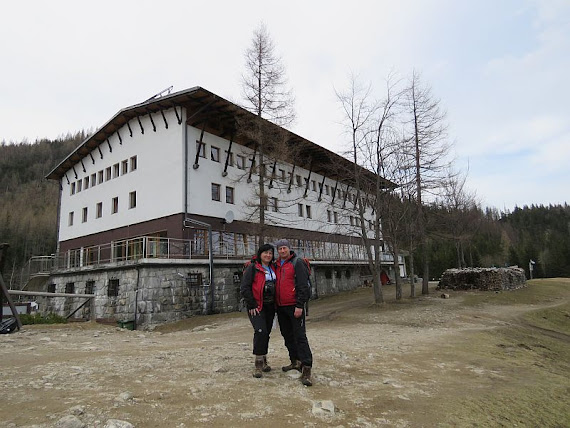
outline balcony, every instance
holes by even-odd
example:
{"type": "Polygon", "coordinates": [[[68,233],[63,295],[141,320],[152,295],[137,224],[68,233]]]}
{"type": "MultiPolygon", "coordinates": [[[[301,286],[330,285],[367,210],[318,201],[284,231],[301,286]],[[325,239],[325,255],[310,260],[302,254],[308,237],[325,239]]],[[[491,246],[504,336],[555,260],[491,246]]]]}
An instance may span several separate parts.
{"type": "MultiPolygon", "coordinates": [[[[207,240],[198,239],[192,240],[184,240],[146,236],[116,241],[109,243],[75,249],[49,256],[33,257],[29,263],[30,276],[44,275],[49,272],[93,268],[114,265],[126,265],[138,263],[142,260],[150,261],[167,260],[175,261],[207,260],[209,256],[207,245],[207,240]]],[[[313,262],[346,262],[362,264],[366,262],[366,253],[363,246],[355,244],[341,244],[328,242],[295,240],[292,249],[300,256],[309,258],[313,262]]],[[[213,239],[212,244],[213,256],[215,263],[219,263],[223,260],[230,260],[243,261],[249,259],[256,251],[255,239],[247,239],[241,240],[229,239],[227,235],[224,239],[213,239]]],[[[393,256],[387,253],[380,254],[382,264],[392,264],[393,256]]],[[[400,264],[404,258],[400,256],[400,264]]]]}

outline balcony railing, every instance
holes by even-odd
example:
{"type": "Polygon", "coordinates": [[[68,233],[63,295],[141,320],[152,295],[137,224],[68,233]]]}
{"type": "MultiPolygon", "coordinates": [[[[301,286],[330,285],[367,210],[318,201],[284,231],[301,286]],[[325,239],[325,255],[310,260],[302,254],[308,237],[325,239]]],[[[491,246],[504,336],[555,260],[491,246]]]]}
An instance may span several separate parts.
{"type": "MultiPolygon", "coordinates": [[[[30,271],[32,275],[52,270],[71,269],[112,264],[125,264],[134,263],[142,259],[174,259],[178,260],[207,259],[209,254],[205,242],[201,240],[184,240],[146,236],[116,241],[109,243],[70,250],[53,256],[34,257],[30,262],[30,271]]],[[[292,249],[300,256],[309,258],[313,261],[341,261],[362,262],[366,260],[366,253],[363,246],[354,244],[341,244],[328,242],[307,241],[301,246],[292,245],[292,249]]],[[[249,259],[257,250],[253,242],[239,242],[231,240],[226,242],[213,241],[212,250],[214,259],[249,259]]],[[[392,263],[393,255],[386,253],[381,253],[381,262],[387,264],[392,263]]],[[[399,262],[404,263],[401,256],[399,262]]]]}

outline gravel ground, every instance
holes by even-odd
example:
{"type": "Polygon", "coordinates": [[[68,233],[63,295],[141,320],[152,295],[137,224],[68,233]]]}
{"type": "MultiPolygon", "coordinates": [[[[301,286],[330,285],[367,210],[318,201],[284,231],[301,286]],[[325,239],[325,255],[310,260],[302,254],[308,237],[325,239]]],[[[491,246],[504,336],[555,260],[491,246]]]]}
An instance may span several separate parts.
{"type": "MultiPolygon", "coordinates": [[[[503,388],[518,388],[518,374],[525,372],[525,366],[496,353],[512,351],[493,342],[492,332],[513,327],[524,312],[562,303],[558,301],[535,305],[500,306],[494,305],[466,306],[462,304],[466,292],[451,292],[445,300],[435,290],[428,296],[375,306],[370,288],[321,299],[311,303],[307,324],[308,336],[314,356],[313,387],[303,387],[296,372],[283,373],[279,367],[287,363],[287,355],[277,325],[272,335],[268,359],[273,370],[260,379],[253,379],[252,330],[244,312],[198,317],[147,331],[133,331],[92,323],[25,327],[21,332],[0,336],[0,387],[2,402],[0,409],[0,426],[5,427],[168,427],[269,425],[273,426],[338,427],[494,426],[495,421],[471,421],[454,416],[454,406],[464,399],[495,394],[503,388]]],[[[501,426],[517,426],[517,421],[510,421],[501,426]]],[[[393,288],[384,290],[388,297],[393,288]]]]}

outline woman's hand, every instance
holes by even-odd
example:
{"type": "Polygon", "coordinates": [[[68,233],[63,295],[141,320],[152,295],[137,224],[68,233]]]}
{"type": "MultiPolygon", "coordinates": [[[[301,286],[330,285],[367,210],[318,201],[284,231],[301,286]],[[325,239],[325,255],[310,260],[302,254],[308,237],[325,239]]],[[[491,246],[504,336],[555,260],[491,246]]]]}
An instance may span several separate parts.
{"type": "Polygon", "coordinates": [[[248,311],[251,316],[255,316],[259,314],[261,312],[256,308],[252,309],[251,309],[248,311]]]}

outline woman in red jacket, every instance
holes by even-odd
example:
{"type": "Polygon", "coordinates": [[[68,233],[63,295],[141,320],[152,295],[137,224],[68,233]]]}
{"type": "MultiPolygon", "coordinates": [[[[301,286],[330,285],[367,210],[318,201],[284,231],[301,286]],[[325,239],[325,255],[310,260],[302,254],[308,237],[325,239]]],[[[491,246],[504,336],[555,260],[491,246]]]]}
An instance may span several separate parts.
{"type": "Polygon", "coordinates": [[[276,277],[273,263],[274,261],[274,247],[268,244],[262,244],[258,250],[256,257],[249,266],[245,269],[242,280],[240,290],[241,294],[244,299],[247,306],[249,318],[254,330],[253,345],[253,353],[255,356],[255,370],[253,376],[257,378],[262,377],[262,372],[268,372],[272,369],[267,363],[268,344],[275,314],[275,283],[276,277]]]}

